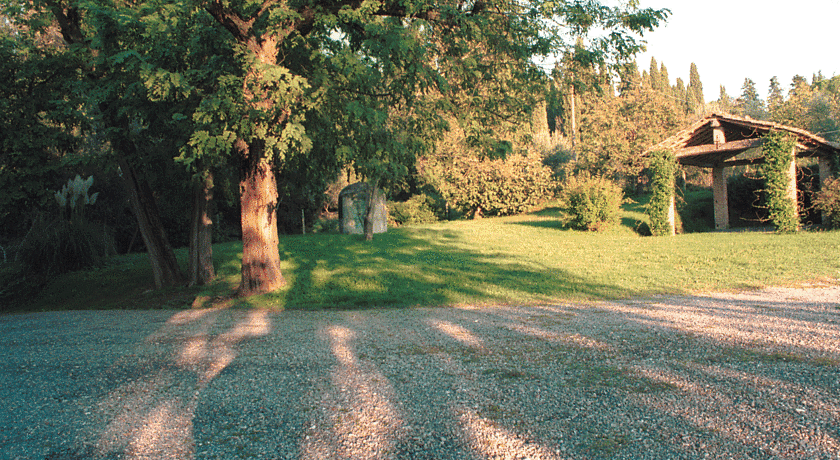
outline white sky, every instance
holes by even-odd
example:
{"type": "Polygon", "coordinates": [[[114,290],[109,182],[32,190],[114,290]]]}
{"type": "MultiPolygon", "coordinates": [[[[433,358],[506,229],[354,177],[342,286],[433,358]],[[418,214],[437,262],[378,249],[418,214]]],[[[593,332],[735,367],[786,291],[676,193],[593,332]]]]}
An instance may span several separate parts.
{"type": "Polygon", "coordinates": [[[690,65],[693,61],[697,66],[707,102],[718,99],[720,85],[724,85],[729,96],[738,97],[746,77],[753,80],[761,97],[766,100],[770,78],[776,75],[784,91],[789,88],[793,76],[799,74],[811,81],[812,75],[820,71],[827,78],[840,74],[840,0],[764,0],[640,0],[641,8],[667,8],[672,11],[667,23],[642,37],[647,41],[647,52],[636,56],[640,71],[649,69],[650,60],[653,56],[660,65],[664,62],[673,86],[679,76],[688,85],[690,65]]]}

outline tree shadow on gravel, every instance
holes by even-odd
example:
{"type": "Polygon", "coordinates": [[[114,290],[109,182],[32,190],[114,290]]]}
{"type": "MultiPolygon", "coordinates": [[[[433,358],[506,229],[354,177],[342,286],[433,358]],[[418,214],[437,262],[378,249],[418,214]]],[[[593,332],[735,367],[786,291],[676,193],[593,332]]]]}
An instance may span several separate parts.
{"type": "MultiPolygon", "coordinates": [[[[38,386],[51,387],[48,372],[18,383],[45,420],[25,426],[5,413],[0,449],[13,458],[16,441],[49,446],[42,458],[274,458],[313,459],[664,458],[834,458],[840,445],[840,428],[836,303],[828,296],[821,304],[803,300],[764,301],[757,297],[720,295],[704,298],[660,297],[585,304],[393,309],[307,312],[218,308],[177,312],[109,312],[109,318],[138,339],[108,353],[108,322],[87,321],[82,314],[72,328],[59,331],[60,313],[31,322],[53,332],[40,347],[57,340],[66,357],[78,360],[74,372],[98,371],[116,379],[90,393],[84,379],[61,379],[62,396],[35,397],[38,386]],[[138,327],[143,314],[162,319],[160,323],[138,327]],[[107,348],[83,358],[88,342],[107,348]],[[49,411],[67,411],[68,420],[48,418],[49,411]],[[64,443],[53,438],[67,435],[64,443]]],[[[4,373],[30,373],[36,349],[16,346],[11,323],[2,323],[4,373]]]]}

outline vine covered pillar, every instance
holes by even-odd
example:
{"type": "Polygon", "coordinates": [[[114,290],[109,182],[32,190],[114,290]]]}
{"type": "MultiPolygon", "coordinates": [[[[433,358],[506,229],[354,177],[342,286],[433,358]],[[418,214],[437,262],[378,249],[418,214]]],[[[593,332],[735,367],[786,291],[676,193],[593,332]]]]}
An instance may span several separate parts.
{"type": "Polygon", "coordinates": [[[797,183],[796,160],[796,147],[794,146],[790,152],[791,160],[788,169],[788,181],[786,195],[792,204],[795,216],[799,216],[799,210],[797,194],[797,183]]]}

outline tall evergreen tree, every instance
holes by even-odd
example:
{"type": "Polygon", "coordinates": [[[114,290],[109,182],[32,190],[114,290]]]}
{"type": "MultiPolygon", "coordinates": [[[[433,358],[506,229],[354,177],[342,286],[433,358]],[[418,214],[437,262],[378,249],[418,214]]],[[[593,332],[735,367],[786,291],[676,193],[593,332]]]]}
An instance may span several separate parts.
{"type": "Polygon", "coordinates": [[[689,83],[687,89],[687,98],[689,106],[689,110],[694,113],[701,113],[704,109],[705,105],[705,101],[703,93],[703,86],[695,63],[691,63],[690,70],[689,83]]]}
{"type": "Polygon", "coordinates": [[[661,78],[660,68],[658,63],[655,58],[651,57],[649,72],[650,86],[652,90],[658,91],[660,90],[661,78]]]}
{"type": "Polygon", "coordinates": [[[742,90],[740,98],[737,101],[736,109],[739,115],[750,117],[756,119],[763,119],[767,116],[764,107],[764,103],[760,98],[756,89],[755,83],[751,78],[746,78],[742,86],[742,90]]]}
{"type": "Polygon", "coordinates": [[[767,107],[772,121],[777,121],[777,113],[784,102],[784,98],[783,91],[777,77],[773,76],[770,80],[767,103],[767,107]]]}
{"type": "Polygon", "coordinates": [[[671,88],[670,79],[667,69],[663,61],[660,68],[659,83],[658,90],[666,94],[670,92],[671,88]]]}
{"type": "Polygon", "coordinates": [[[727,93],[724,85],[720,85],[719,94],[718,100],[714,101],[714,111],[726,113],[732,113],[735,108],[735,102],[727,93]]]}
{"type": "Polygon", "coordinates": [[[690,113],[688,103],[688,94],[685,88],[685,83],[683,83],[682,78],[677,78],[677,81],[674,85],[674,89],[673,94],[678,106],[681,106],[686,113],[690,113]]]}
{"type": "Polygon", "coordinates": [[[631,92],[637,89],[641,83],[641,78],[636,60],[623,64],[621,67],[619,75],[620,80],[619,93],[621,95],[631,92]]]}

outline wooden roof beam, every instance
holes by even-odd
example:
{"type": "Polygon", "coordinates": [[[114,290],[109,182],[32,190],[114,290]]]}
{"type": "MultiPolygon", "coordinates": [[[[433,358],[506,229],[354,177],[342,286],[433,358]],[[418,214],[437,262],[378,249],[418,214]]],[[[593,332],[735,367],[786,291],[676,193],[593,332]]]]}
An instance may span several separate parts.
{"type": "Polygon", "coordinates": [[[714,153],[737,152],[745,151],[751,148],[760,147],[762,143],[761,137],[754,139],[747,139],[716,144],[709,144],[683,148],[676,152],[676,157],[679,159],[685,157],[697,156],[714,153]]]}

